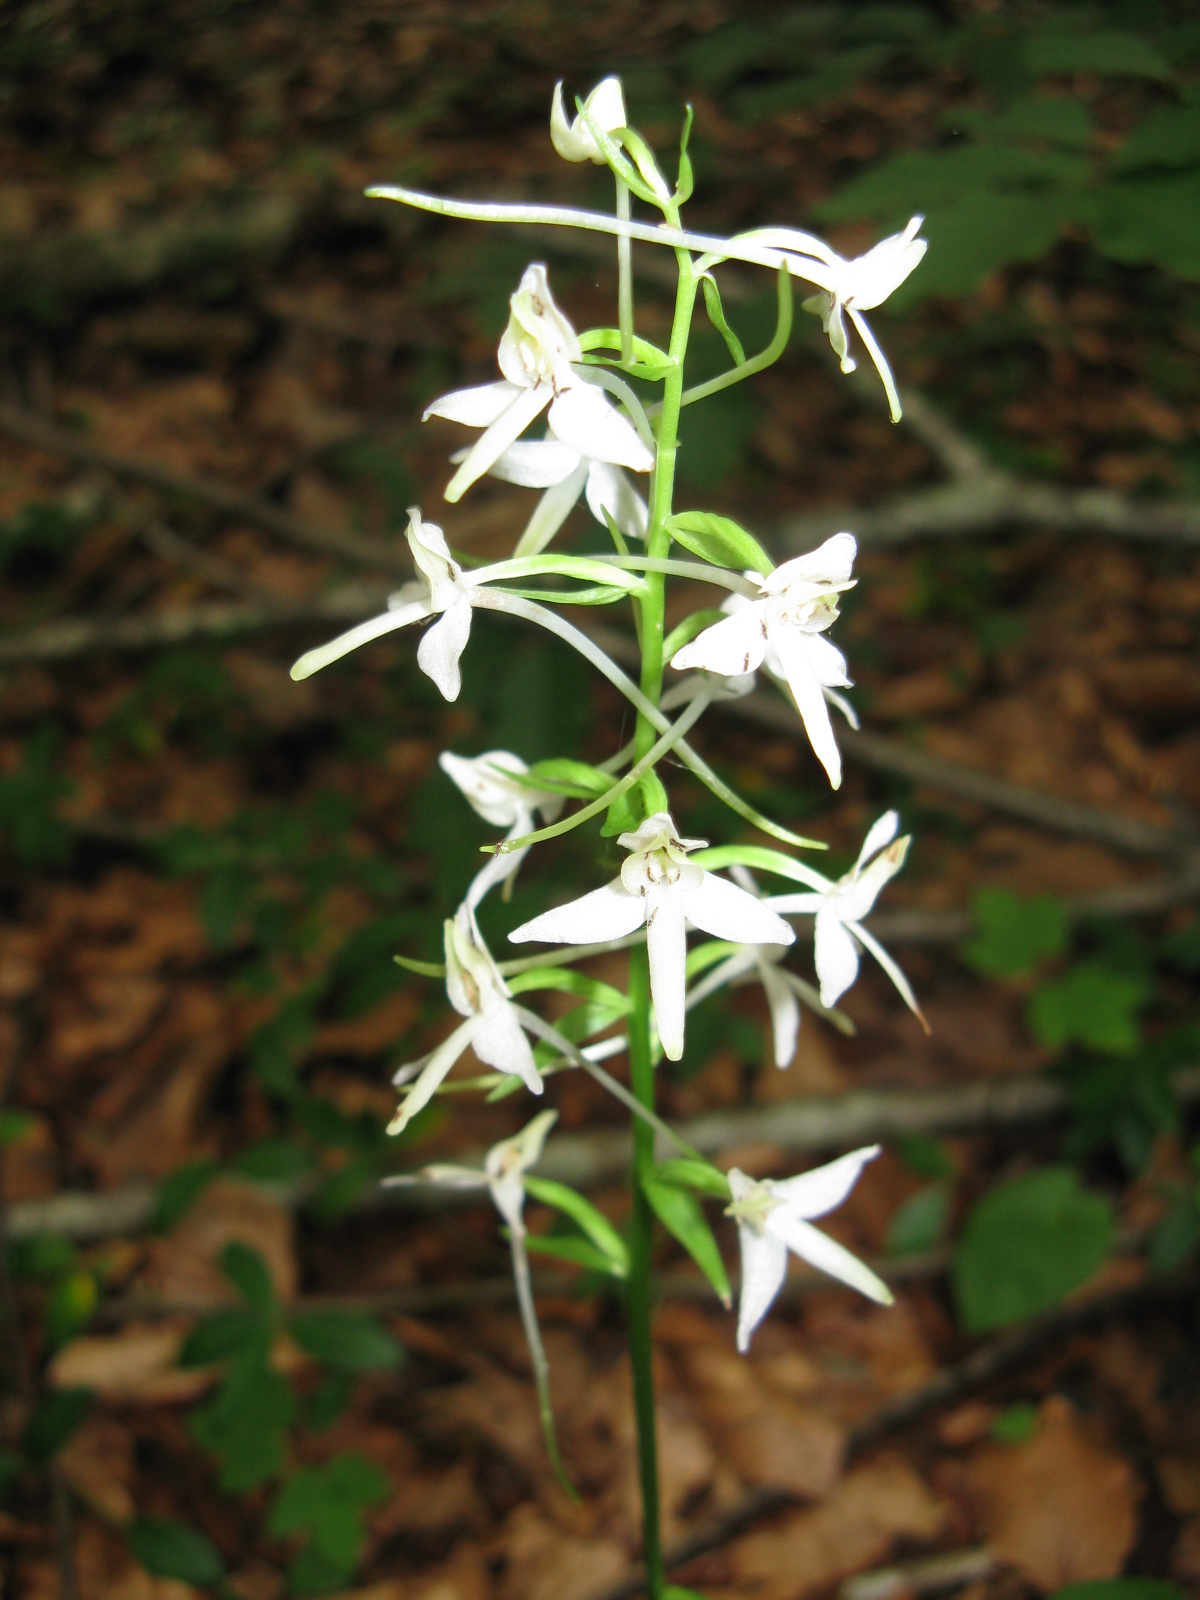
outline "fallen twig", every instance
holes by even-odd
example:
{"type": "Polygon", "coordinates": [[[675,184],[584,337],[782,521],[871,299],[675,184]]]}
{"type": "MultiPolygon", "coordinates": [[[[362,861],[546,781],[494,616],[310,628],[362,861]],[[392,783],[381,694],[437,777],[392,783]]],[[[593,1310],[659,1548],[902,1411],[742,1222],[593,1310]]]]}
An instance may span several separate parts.
{"type": "Polygon", "coordinates": [[[844,1581],[839,1590],[839,1600],[895,1600],[953,1589],[989,1577],[998,1563],[989,1548],[976,1546],[937,1555],[856,1575],[844,1581]]]}
{"type": "MultiPolygon", "coordinates": [[[[855,1090],[838,1096],[812,1098],[705,1115],[682,1125],[681,1134],[707,1156],[741,1145],[766,1144],[788,1156],[891,1140],[913,1133],[979,1132],[989,1129],[1009,1129],[1054,1118],[1066,1110],[1069,1098],[1062,1084],[1037,1075],[997,1078],[940,1089],[855,1090]]],[[[51,1233],[84,1241],[142,1232],[153,1218],[158,1193],[153,1185],[141,1184],[100,1193],[70,1192],[11,1205],[8,1220],[10,1238],[26,1238],[51,1233]]],[[[585,1188],[622,1178],[630,1159],[629,1132],[603,1127],[590,1133],[562,1135],[548,1141],[538,1169],[540,1175],[585,1188]]],[[[438,1184],[369,1189],[356,1209],[427,1208],[472,1202],[473,1191],[454,1191],[438,1184]]],[[[1200,1065],[1181,1068],[1172,1075],[1172,1090],[1183,1104],[1200,1103],[1200,1065]]],[[[312,1186],[299,1184],[273,1190],[283,1204],[298,1206],[305,1202],[312,1186]]],[[[468,1152],[462,1159],[468,1165],[476,1156],[468,1152]]]]}
{"type": "Polygon", "coordinates": [[[350,534],[313,528],[270,502],[213,479],[194,477],[139,458],[119,454],[11,405],[0,405],[0,431],[40,450],[127,479],[142,481],[164,492],[198,502],[224,514],[249,521],[302,548],[376,569],[411,574],[412,563],[406,548],[365,540],[350,534]]]}

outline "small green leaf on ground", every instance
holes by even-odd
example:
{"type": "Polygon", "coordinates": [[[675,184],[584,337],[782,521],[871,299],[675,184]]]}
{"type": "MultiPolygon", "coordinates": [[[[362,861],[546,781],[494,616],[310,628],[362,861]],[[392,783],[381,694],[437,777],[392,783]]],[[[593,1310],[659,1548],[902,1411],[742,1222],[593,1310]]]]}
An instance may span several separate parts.
{"type": "Polygon", "coordinates": [[[960,1318],[967,1331],[974,1333],[999,1328],[1049,1310],[1102,1266],[1111,1247],[1114,1211],[1106,1198],[1083,1189],[1073,1168],[1049,1165],[1000,1184],[982,1197],[968,1217],[955,1254],[954,1283],[960,1318]]]}
{"type": "Polygon", "coordinates": [[[126,1535],[130,1550],[145,1570],[153,1576],[170,1579],[197,1586],[209,1587],[220,1583],[224,1576],[224,1565],[218,1551],[207,1537],[194,1528],[173,1519],[159,1516],[147,1516],[136,1519],[129,1527],[126,1535]]]}

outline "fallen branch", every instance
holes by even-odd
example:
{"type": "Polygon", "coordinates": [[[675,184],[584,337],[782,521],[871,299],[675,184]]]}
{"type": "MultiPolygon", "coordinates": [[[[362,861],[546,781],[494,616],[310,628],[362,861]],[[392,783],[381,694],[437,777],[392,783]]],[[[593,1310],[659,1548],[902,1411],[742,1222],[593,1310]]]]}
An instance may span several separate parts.
{"type": "Polygon", "coordinates": [[[0,432],[47,453],[127,479],[144,482],[164,492],[200,503],[225,515],[248,521],[308,550],[378,570],[395,571],[411,575],[412,563],[406,549],[332,531],[313,528],[270,502],[210,478],[197,478],[156,464],[108,450],[12,405],[0,405],[0,432]]]}
{"type": "MultiPolygon", "coordinates": [[[[844,1094],[708,1114],[684,1124],[679,1132],[696,1148],[710,1157],[741,1144],[766,1144],[789,1156],[892,1140],[915,1133],[941,1134],[1010,1129],[1055,1118],[1066,1111],[1069,1097],[1063,1084],[1037,1075],[982,1080],[943,1089],[854,1090],[844,1094]]],[[[20,1202],[9,1207],[8,1230],[12,1239],[57,1234],[83,1241],[143,1232],[153,1218],[158,1193],[153,1185],[142,1184],[100,1193],[66,1192],[45,1199],[20,1202]]],[[[538,1174],[579,1187],[593,1187],[622,1178],[629,1165],[629,1132],[603,1127],[590,1133],[557,1136],[547,1143],[538,1174]]],[[[421,1209],[473,1202],[473,1193],[432,1184],[368,1190],[356,1209],[366,1212],[399,1207],[421,1209]]],[[[1172,1090],[1184,1105],[1200,1103],[1200,1064],[1179,1069],[1172,1075],[1172,1090]]],[[[272,1189],[283,1205],[301,1206],[312,1186],[298,1184],[272,1189]]],[[[461,1156],[465,1165],[482,1158],[482,1151],[461,1156]]]]}
{"type": "Polygon", "coordinates": [[[198,639],[219,639],[249,632],[316,622],[345,623],[377,610],[386,602],[388,588],[364,583],[351,583],[298,600],[281,599],[259,604],[216,602],[116,618],[69,617],[0,637],[0,666],[32,662],[64,662],[87,654],[136,652],[175,646],[198,639]]]}

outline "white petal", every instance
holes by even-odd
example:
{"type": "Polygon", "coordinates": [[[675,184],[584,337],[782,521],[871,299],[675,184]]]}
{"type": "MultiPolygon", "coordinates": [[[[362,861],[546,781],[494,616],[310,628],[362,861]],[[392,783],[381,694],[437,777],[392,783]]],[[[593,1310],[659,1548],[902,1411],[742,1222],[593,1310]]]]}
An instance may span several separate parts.
{"type": "Polygon", "coordinates": [[[817,912],[814,933],[814,957],[822,1003],[831,1007],[851,987],[857,977],[859,966],[859,955],[853,939],[841,922],[834,906],[828,903],[817,912]]]}
{"type": "Polygon", "coordinates": [[[823,320],[824,328],[835,354],[839,357],[840,369],[845,375],[856,370],[856,363],[849,353],[848,341],[843,319],[843,307],[841,301],[831,299],[823,320]]]}
{"type": "Polygon", "coordinates": [[[427,1165],[417,1173],[384,1180],[389,1185],[401,1182],[415,1182],[424,1181],[461,1189],[474,1189],[488,1186],[487,1175],[480,1170],[440,1163],[427,1165]]]}
{"type": "Polygon", "coordinates": [[[788,1214],[796,1218],[811,1220],[821,1217],[843,1204],[853,1189],[865,1165],[879,1156],[882,1146],[874,1145],[859,1149],[836,1160],[787,1180],[765,1180],[769,1191],[784,1201],[788,1214]]]}
{"type": "MultiPolygon", "coordinates": [[[[815,914],[827,903],[827,891],[821,892],[802,892],[774,895],[765,897],[765,903],[782,915],[815,914]]],[[[828,885],[831,890],[834,885],[828,885]]]]}
{"type": "Polygon", "coordinates": [[[646,922],[651,991],[660,1040],[665,1055],[671,1060],[681,1059],[684,1044],[686,939],[685,935],[684,896],[674,887],[649,893],[646,922]]]}
{"type": "Polygon", "coordinates": [[[577,463],[574,471],[557,484],[547,489],[534,509],[514,549],[514,556],[537,555],[548,546],[577,503],[587,477],[587,464],[571,452],[577,463]]]}
{"type": "Polygon", "coordinates": [[[418,665],[433,681],[447,702],[456,700],[461,690],[460,659],[469,637],[471,622],[471,603],[464,595],[445,611],[439,621],[423,634],[417,653],[418,665]]]}
{"type": "Polygon", "coordinates": [[[769,1233],[774,1233],[795,1253],[819,1270],[843,1282],[880,1304],[891,1305],[894,1298],[890,1290],[874,1272],[844,1247],[806,1222],[789,1216],[781,1207],[768,1216],[766,1225],[769,1233]]]}
{"type": "Polygon", "coordinates": [[[814,752],[826,771],[832,787],[837,790],[841,783],[841,760],[820,683],[812,668],[809,647],[811,642],[826,643],[816,635],[803,635],[796,628],[786,627],[773,635],[788,684],[814,752]]]}
{"type": "Polygon", "coordinates": [[[586,943],[601,942],[626,936],[641,926],[646,916],[646,902],[642,897],[629,894],[617,879],[601,888],[542,914],[512,931],[508,937],[511,942],[586,943]]]}
{"type": "Polygon", "coordinates": [[[771,962],[761,961],[757,967],[768,1003],[771,1017],[775,1065],[780,1069],[786,1069],[794,1059],[801,1022],[801,1008],[795,993],[771,962]]]}
{"type": "Polygon", "coordinates": [[[500,1214],[515,1235],[522,1236],[526,1232],[523,1221],[524,1185],[519,1174],[509,1173],[493,1179],[489,1185],[492,1200],[500,1214]]]}
{"type": "Polygon", "coordinates": [[[618,528],[626,537],[645,538],[649,519],[648,506],[629,481],[623,470],[606,462],[593,460],[589,463],[586,487],[587,501],[593,516],[602,526],[606,526],[604,512],[607,511],[618,528]]]}
{"type": "Polygon", "coordinates": [[[737,1326],[737,1349],[744,1354],[748,1350],[752,1333],[765,1316],[784,1282],[787,1268],[787,1246],[769,1233],[760,1234],[751,1226],[739,1218],[738,1225],[742,1277],[737,1326]]]}
{"type": "Polygon", "coordinates": [[[769,593],[781,593],[790,585],[799,581],[812,582],[845,583],[849,581],[857,551],[857,543],[853,534],[843,531],[832,536],[815,550],[784,562],[769,575],[763,586],[769,593]]]}
{"type": "Polygon", "coordinates": [[[863,315],[857,309],[849,308],[849,314],[859,333],[883,384],[888,401],[891,419],[894,424],[901,419],[902,409],[894,378],[886,358],[863,315]]]}
{"type": "Polygon", "coordinates": [[[517,385],[501,380],[487,384],[454,391],[435,400],[423,411],[422,420],[435,416],[474,427],[487,428],[501,416],[521,391],[517,385]]]}
{"type": "MultiPolygon", "coordinates": [[[[528,771],[527,765],[513,753],[505,750],[491,750],[473,758],[465,758],[448,751],[441,752],[438,763],[459,789],[478,816],[497,827],[511,827],[520,815],[528,817],[529,810],[524,793],[501,775],[507,772],[523,775],[528,771]]],[[[529,791],[529,801],[533,800],[534,792],[529,791]]]]}
{"type": "Polygon", "coordinates": [[[927,240],[915,238],[924,219],[919,215],[911,218],[904,231],[884,239],[863,255],[850,262],[843,290],[845,300],[861,310],[869,310],[881,304],[903,283],[920,262],[927,250],[927,240]]]}
{"type": "Polygon", "coordinates": [[[595,142],[582,124],[583,133],[577,134],[565,113],[561,81],[555,85],[552,102],[550,125],[551,139],[556,152],[566,160],[576,162],[591,159],[594,151],[598,152],[595,142]]]}
{"type": "Polygon", "coordinates": [[[727,984],[733,984],[740,979],[744,980],[754,967],[754,956],[749,950],[736,953],[717,963],[687,992],[686,1009],[690,1009],[727,984]]]}
{"type": "Polygon", "coordinates": [[[557,438],[590,459],[602,460],[638,471],[649,471],[654,463],[654,456],[635,429],[607,400],[601,390],[585,382],[578,382],[560,393],[551,406],[548,416],[549,426],[557,438]]]}
{"type": "Polygon", "coordinates": [[[580,466],[580,457],[576,451],[554,439],[538,440],[519,440],[508,447],[489,469],[490,475],[519,486],[544,489],[560,483],[580,466]]]}
{"type": "Polygon", "coordinates": [[[702,669],[728,676],[735,676],[755,671],[762,663],[767,643],[764,631],[765,606],[756,602],[706,629],[671,658],[671,666],[677,670],[702,669]]]}
{"type": "Polygon", "coordinates": [[[870,932],[859,924],[855,924],[855,934],[874,957],[889,977],[909,1008],[922,1024],[926,1032],[930,1031],[907,977],[887,951],[870,932]]]}
{"type": "Polygon", "coordinates": [[[451,1069],[471,1042],[480,1022],[479,1016],[472,1016],[462,1023],[433,1051],[420,1075],[407,1094],[388,1126],[387,1133],[394,1135],[400,1133],[412,1119],[430,1100],[451,1069]]]}
{"type": "Polygon", "coordinates": [[[473,1051],[481,1061],[499,1071],[521,1077],[532,1093],[540,1095],[544,1092],[544,1084],[536,1069],[529,1041],[521,1028],[513,1007],[504,1001],[486,1008],[481,1023],[472,1040],[473,1051]]]}
{"type": "Polygon", "coordinates": [[[389,611],[356,626],[332,640],[305,653],[294,663],[290,674],[293,680],[302,681],[355,649],[430,615],[429,606],[421,602],[389,611]]]}
{"type": "Polygon", "coordinates": [[[444,497],[451,502],[457,501],[471,484],[490,469],[495,462],[544,408],[553,396],[550,384],[539,384],[529,388],[514,388],[512,401],[473,446],[444,491],[444,497]]]}
{"type": "Polygon", "coordinates": [[[854,869],[855,875],[859,874],[867,861],[894,839],[898,831],[900,821],[898,812],[890,810],[883,814],[872,824],[862,846],[854,869]]]}
{"type": "Polygon", "coordinates": [[[688,920],[694,927],[717,938],[745,944],[791,944],[795,938],[794,930],[758,898],[715,874],[706,871],[697,889],[682,894],[682,902],[688,920]]]}
{"type": "MultiPolygon", "coordinates": [[[[621,79],[615,75],[609,75],[594,87],[587,96],[584,102],[590,118],[597,127],[608,133],[626,126],[626,116],[621,79]]],[[[921,219],[917,218],[918,227],[921,219]]]]}

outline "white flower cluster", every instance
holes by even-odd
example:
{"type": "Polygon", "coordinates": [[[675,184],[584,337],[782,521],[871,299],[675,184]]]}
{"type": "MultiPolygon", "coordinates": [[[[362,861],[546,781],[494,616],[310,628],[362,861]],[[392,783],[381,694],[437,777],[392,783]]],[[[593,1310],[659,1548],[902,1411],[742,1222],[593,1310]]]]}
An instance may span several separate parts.
{"type": "MultiPolygon", "coordinates": [[[[395,1074],[404,1096],[389,1131],[400,1132],[430,1101],[468,1048],[485,1065],[540,1097],[550,1065],[586,1066],[661,1132],[664,1125],[594,1064],[626,1042],[614,1035],[580,1047],[519,1004],[517,978],[544,958],[497,964],[480,933],[476,911],[493,888],[507,896],[532,840],[576,825],[560,818],[567,794],[595,795],[577,819],[653,794],[654,764],[672,750],[731,805],[736,802],[683,739],[710,698],[749,691],[760,668],[785,688],[833,788],[841,783],[841,760],[828,709],[835,705],[855,726],[846,658],[828,637],[852,577],[858,545],[847,531],[769,571],[732,569],[766,558],[746,534],[731,568],[670,560],[671,512],[649,478],[655,518],[631,475],[656,474],[658,441],[647,410],[611,368],[682,373],[682,359],[636,341],[641,367],[633,359],[627,270],[631,237],[689,252],[694,286],[724,259],[781,268],[781,343],[787,339],[790,275],[804,279],[818,291],[804,305],[818,313],[844,371],[852,371],[846,320],[856,329],[884,382],[895,417],[900,405],[889,368],[863,317],[906,279],[924,254],[920,220],[851,261],[814,236],[791,229],[767,229],[726,241],[688,233],[678,226],[678,207],[645,144],[627,128],[621,82],[607,77],[568,119],[559,84],[550,116],[553,146],[568,161],[610,164],[617,177],[618,216],[436,201],[402,189],[371,191],[446,214],[599,227],[618,236],[621,274],[621,363],[590,355],[615,329],[580,336],[554,300],[543,264],[530,264],[512,296],[497,355],[501,379],[441,395],[423,413],[479,430],[475,443],[455,453],[444,499],[453,504],[485,474],[543,492],[510,560],[473,568],[453,556],[441,529],[412,508],[406,536],[419,577],[392,596],[386,611],[301,657],[292,676],[305,678],[359,646],[422,622],[417,662],[449,702],[462,691],[461,663],[476,609],[503,611],[551,629],[586,655],[627,696],[659,741],[647,754],[645,741],[587,773],[595,788],[563,786],[502,748],[471,757],[445,751],[439,765],[482,819],[505,833],[443,929],[448,1002],[463,1020],[432,1052],[395,1074]],[[698,674],[652,702],[588,637],[510,583],[541,573],[589,584],[592,605],[626,593],[645,603],[650,574],[708,577],[727,591],[721,620],[691,630],[669,665],[698,674]],[[612,529],[617,555],[584,558],[547,551],[581,497],[600,526],[612,529]],[[665,224],[653,229],[629,219],[630,191],[661,206],[665,224]],[[524,436],[544,416],[544,437],[524,436]],[[685,704],[675,725],[663,713],[685,704]]],[[[917,1017],[921,1014],[907,978],[863,923],[881,890],[903,864],[909,843],[893,810],[871,826],[854,867],[836,880],[773,852],[725,851],[714,864],[730,865],[731,878],[704,864],[705,841],[680,837],[664,798],[623,815],[646,816],[617,839],[627,854],[614,879],[511,930],[508,940],[614,949],[645,939],[656,1047],[670,1061],[682,1058],[687,1011],[724,985],[758,980],[769,1002],[775,1064],[785,1069],[795,1056],[803,1007],[828,1012],[856,980],[863,949],[879,963],[917,1017]],[[783,965],[796,916],[813,917],[816,988],[783,965]],[[803,891],[764,895],[746,862],[800,882],[803,891]],[[688,989],[688,930],[719,942],[697,953],[697,981],[688,989]]],[[[736,1220],[743,1266],[737,1342],[743,1351],[784,1281],[789,1251],[881,1303],[891,1296],[875,1274],[810,1223],[843,1202],[877,1146],[783,1182],[728,1173],[728,1213],[736,1220]]],[[[538,1372],[545,1376],[524,1255],[526,1175],[539,1158],[555,1113],[542,1111],[521,1134],[493,1146],[480,1170],[435,1164],[419,1175],[431,1182],[488,1190],[510,1231],[522,1310],[538,1372]]],[[[801,842],[738,801],[734,808],[780,838],[801,842]]],[[[558,971],[564,988],[593,981],[558,971]]],[[[729,381],[758,368],[742,361],[729,381]]]]}

